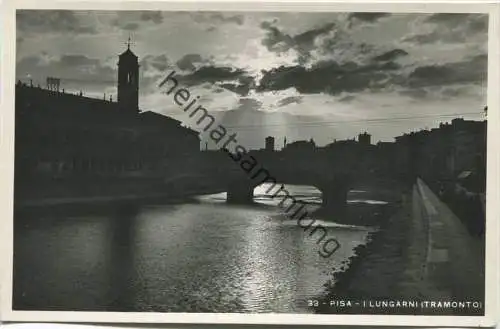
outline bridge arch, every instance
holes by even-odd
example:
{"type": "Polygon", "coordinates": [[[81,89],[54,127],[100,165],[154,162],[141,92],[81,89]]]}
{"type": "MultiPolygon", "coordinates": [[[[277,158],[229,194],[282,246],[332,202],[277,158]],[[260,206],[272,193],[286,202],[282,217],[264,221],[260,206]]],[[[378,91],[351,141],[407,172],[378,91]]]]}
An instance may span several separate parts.
{"type": "Polygon", "coordinates": [[[263,180],[257,180],[246,177],[231,180],[227,186],[227,202],[244,204],[253,203],[254,197],[254,191],[257,186],[267,183],[269,187],[266,191],[271,197],[279,202],[279,206],[287,208],[289,204],[297,204],[299,202],[287,188],[284,184],[305,185],[314,187],[320,191],[322,195],[322,208],[326,208],[334,210],[337,212],[344,212],[347,204],[347,194],[349,190],[349,181],[346,177],[336,176],[334,177],[325,177],[307,182],[300,181],[300,178],[292,177],[278,179],[270,178],[263,180]]]}

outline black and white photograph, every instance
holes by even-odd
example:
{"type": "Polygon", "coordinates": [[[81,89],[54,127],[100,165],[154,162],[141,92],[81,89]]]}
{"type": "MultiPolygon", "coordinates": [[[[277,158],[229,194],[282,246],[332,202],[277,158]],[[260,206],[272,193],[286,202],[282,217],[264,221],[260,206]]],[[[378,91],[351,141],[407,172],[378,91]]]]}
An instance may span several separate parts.
{"type": "Polygon", "coordinates": [[[140,2],[133,7],[15,8],[13,73],[3,87],[12,91],[11,107],[4,108],[12,118],[12,174],[10,216],[12,249],[6,319],[12,314],[35,314],[81,313],[80,322],[93,320],[90,314],[144,314],[165,315],[184,314],[187,323],[206,315],[263,316],[292,315],[330,319],[350,315],[420,316],[431,324],[434,319],[472,319],[478,323],[493,311],[496,283],[489,286],[487,265],[497,266],[494,251],[486,246],[499,239],[489,232],[491,191],[489,136],[498,130],[498,105],[488,93],[488,64],[492,19],[499,19],[485,6],[474,12],[396,10],[365,10],[359,5],[350,10],[306,10],[228,6],[199,7],[140,6],[140,2]]]}

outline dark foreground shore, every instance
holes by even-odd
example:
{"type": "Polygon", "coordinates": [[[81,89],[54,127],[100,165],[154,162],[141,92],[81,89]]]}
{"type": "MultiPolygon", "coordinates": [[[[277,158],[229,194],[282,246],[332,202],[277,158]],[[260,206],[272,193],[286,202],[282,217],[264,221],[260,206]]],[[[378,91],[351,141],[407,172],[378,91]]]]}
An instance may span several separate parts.
{"type": "Polygon", "coordinates": [[[321,300],[320,306],[314,310],[318,313],[363,314],[380,314],[397,312],[405,310],[385,310],[363,307],[362,301],[391,300],[405,298],[412,301],[416,296],[400,290],[399,282],[404,271],[403,264],[403,258],[406,252],[404,240],[408,239],[409,233],[408,221],[404,220],[407,206],[404,199],[402,202],[385,205],[379,217],[381,225],[378,230],[370,233],[367,244],[358,246],[355,250],[355,256],[351,257],[344,267],[334,269],[333,278],[326,287],[327,293],[321,300]],[[353,302],[351,306],[340,304],[349,302],[353,302]]]}

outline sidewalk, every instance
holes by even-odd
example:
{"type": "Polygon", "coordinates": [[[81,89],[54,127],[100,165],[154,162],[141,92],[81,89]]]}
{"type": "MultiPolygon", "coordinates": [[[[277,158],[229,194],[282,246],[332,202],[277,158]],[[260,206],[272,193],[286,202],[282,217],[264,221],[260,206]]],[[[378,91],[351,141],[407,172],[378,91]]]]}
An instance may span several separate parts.
{"type": "MultiPolygon", "coordinates": [[[[334,274],[336,283],[329,290],[327,298],[368,299],[466,301],[484,301],[484,256],[481,240],[471,237],[459,219],[434,194],[420,179],[411,192],[403,196],[401,208],[397,212],[380,231],[374,234],[373,239],[367,246],[358,247],[356,257],[351,260],[348,270],[334,274]]],[[[393,310],[399,314],[455,314],[463,314],[469,312],[480,312],[480,310],[460,310],[430,309],[421,310],[409,309],[393,310]]],[[[357,310],[343,310],[344,313],[377,313],[376,309],[363,309],[357,310]]],[[[320,312],[331,313],[331,309],[326,308],[320,312]]]]}
{"type": "Polygon", "coordinates": [[[435,297],[448,297],[454,300],[461,299],[482,299],[484,295],[484,269],[485,265],[483,241],[472,237],[460,220],[429,188],[420,178],[417,183],[418,191],[422,201],[424,218],[428,223],[428,251],[424,279],[431,283],[433,287],[431,291],[435,297]]]}

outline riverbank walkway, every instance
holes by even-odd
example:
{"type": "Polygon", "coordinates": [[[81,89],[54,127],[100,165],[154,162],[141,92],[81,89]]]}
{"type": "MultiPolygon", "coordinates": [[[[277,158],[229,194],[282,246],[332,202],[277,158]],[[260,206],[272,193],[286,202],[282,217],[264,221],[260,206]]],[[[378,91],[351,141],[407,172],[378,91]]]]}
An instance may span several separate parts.
{"type": "Polygon", "coordinates": [[[409,246],[420,256],[425,255],[422,259],[422,283],[425,288],[425,295],[431,298],[450,300],[466,300],[472,298],[481,298],[484,294],[484,269],[485,265],[484,254],[484,240],[472,237],[460,220],[430,189],[422,180],[418,179],[413,192],[412,226],[415,228],[414,237],[421,237],[421,242],[409,246]]]}
{"type": "MultiPolygon", "coordinates": [[[[371,299],[446,301],[482,301],[484,297],[484,240],[472,237],[460,220],[429,188],[422,180],[418,179],[411,190],[403,194],[400,208],[388,221],[381,230],[374,235],[371,242],[365,247],[361,247],[358,252],[358,257],[354,258],[346,272],[336,275],[336,281],[329,293],[329,299],[338,296],[353,299],[371,299]]],[[[361,309],[361,310],[346,310],[347,313],[360,312],[370,313],[378,310],[361,309]]],[[[343,310],[325,309],[320,312],[337,313],[343,310]]],[[[421,312],[439,313],[439,310],[428,309],[421,312]]],[[[415,314],[416,310],[408,309],[401,311],[415,314]]]]}

